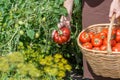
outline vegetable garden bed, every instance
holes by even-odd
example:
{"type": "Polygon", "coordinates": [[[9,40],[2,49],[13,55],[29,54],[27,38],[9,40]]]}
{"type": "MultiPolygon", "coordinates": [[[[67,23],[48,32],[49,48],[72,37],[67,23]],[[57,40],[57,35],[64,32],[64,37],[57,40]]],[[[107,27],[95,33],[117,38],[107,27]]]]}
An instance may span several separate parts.
{"type": "Polygon", "coordinates": [[[76,39],[78,34],[81,29],[81,14],[80,12],[81,4],[79,0],[74,0],[75,3],[73,13],[73,18],[71,22],[72,27],[70,37],[71,35],[71,38],[69,42],[65,44],[60,45],[55,43],[51,38],[52,32],[54,29],[58,30],[57,23],[58,23],[61,16],[62,15],[67,15],[67,11],[66,10],[63,6],[63,1],[65,0],[0,0],[0,57],[1,55],[0,62],[0,80],[32,80],[40,80],[38,79],[45,80],[62,80],[64,77],[70,80],[70,75],[67,76],[66,73],[70,73],[72,69],[78,69],[78,71],[82,72],[82,58],[81,54],[77,45],[76,39]]]}

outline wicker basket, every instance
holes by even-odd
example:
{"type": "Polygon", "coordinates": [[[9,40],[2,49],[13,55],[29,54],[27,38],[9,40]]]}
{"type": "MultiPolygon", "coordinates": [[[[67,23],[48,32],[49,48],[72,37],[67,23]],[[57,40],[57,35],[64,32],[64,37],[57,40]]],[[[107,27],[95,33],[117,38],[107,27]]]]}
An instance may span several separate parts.
{"type": "Polygon", "coordinates": [[[111,34],[110,36],[112,29],[113,28],[116,26],[113,26],[118,24],[114,24],[114,17],[113,17],[110,23],[102,24],[98,24],[92,25],[81,31],[79,35],[78,36],[77,40],[78,46],[79,46],[82,53],[85,57],[90,66],[95,74],[100,76],[114,78],[120,78],[120,52],[112,52],[111,49],[110,42],[111,34]],[[87,49],[83,47],[82,46],[80,42],[79,41],[79,37],[82,32],[87,31],[87,32],[91,31],[97,33],[99,32],[104,28],[106,27],[109,27],[108,34],[109,34],[108,37],[107,51],[100,51],[87,49]]]}

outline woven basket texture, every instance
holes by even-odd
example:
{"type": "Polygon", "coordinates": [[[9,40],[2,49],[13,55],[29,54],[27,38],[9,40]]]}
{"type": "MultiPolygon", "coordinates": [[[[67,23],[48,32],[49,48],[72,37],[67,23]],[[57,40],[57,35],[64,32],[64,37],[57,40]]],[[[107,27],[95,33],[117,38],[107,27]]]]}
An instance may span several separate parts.
{"type": "MultiPolygon", "coordinates": [[[[79,37],[82,32],[92,32],[96,33],[100,32],[103,28],[108,27],[109,27],[110,24],[109,23],[105,23],[103,24],[98,24],[92,25],[88,27],[80,32],[77,38],[77,42],[80,49],[82,53],[85,57],[90,66],[95,74],[100,76],[114,78],[120,78],[120,52],[112,52],[112,54],[109,54],[108,51],[100,51],[88,49],[84,48],[80,42],[79,41],[79,37]]],[[[115,23],[112,28],[115,28],[117,26],[115,23]]]]}

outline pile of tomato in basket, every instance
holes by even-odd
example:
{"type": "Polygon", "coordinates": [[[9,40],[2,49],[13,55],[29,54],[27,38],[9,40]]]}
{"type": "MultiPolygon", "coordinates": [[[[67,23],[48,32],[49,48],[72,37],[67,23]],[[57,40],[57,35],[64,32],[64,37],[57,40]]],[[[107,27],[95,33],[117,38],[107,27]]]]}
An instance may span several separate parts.
{"type": "MultiPolygon", "coordinates": [[[[107,41],[108,33],[108,28],[103,28],[99,33],[89,32],[85,31],[81,33],[79,37],[79,41],[84,48],[90,49],[103,51],[107,50],[107,43],[108,45],[107,41]]],[[[119,28],[117,27],[116,27],[112,29],[111,38],[110,42],[111,44],[112,51],[118,52],[119,50],[120,52],[120,26],[119,28]]]]}

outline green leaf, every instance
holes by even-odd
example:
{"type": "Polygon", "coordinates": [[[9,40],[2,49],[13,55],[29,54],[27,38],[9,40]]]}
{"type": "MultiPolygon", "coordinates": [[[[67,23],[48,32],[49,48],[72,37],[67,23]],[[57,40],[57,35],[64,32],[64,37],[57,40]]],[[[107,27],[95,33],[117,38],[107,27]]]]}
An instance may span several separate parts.
{"type": "Polygon", "coordinates": [[[80,2],[79,0],[74,0],[74,2],[75,6],[79,6],[80,2]]]}
{"type": "Polygon", "coordinates": [[[35,34],[34,30],[27,30],[27,35],[30,39],[34,39],[34,36],[35,34]]]}

